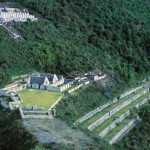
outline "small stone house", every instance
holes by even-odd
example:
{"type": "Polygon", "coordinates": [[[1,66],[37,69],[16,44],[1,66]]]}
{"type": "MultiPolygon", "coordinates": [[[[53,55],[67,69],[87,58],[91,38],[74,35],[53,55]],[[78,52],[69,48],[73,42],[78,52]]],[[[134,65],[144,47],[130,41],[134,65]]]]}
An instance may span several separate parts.
{"type": "Polygon", "coordinates": [[[33,76],[29,77],[29,79],[27,83],[29,87],[37,89],[46,89],[46,85],[47,87],[50,83],[47,77],[36,77],[33,76]]]}
{"type": "Polygon", "coordinates": [[[89,74],[88,73],[87,78],[91,80],[96,81],[106,78],[106,74],[102,73],[98,73],[96,74],[89,74]]]}
{"type": "Polygon", "coordinates": [[[0,8],[0,18],[4,18],[3,19],[0,23],[2,24],[3,23],[2,21],[6,22],[15,21],[23,22],[28,20],[29,19],[32,21],[37,21],[38,19],[34,17],[35,16],[28,14],[30,13],[25,10],[21,10],[16,8],[8,8],[4,7],[6,8],[0,8]]]}
{"type": "Polygon", "coordinates": [[[46,73],[42,73],[37,76],[30,76],[27,82],[28,87],[34,88],[37,89],[42,89],[46,90],[49,86],[58,86],[64,83],[64,79],[63,76],[58,76],[55,74],[46,73]]]}
{"type": "Polygon", "coordinates": [[[55,83],[59,80],[56,74],[44,73],[40,74],[40,77],[47,77],[50,83],[51,84],[55,83]]]}

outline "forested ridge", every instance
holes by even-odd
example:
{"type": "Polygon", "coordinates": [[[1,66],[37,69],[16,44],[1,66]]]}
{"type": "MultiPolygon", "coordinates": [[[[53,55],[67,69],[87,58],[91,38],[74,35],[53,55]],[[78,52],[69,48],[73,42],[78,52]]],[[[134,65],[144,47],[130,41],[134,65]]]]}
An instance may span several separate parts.
{"type": "Polygon", "coordinates": [[[96,69],[100,69],[104,71],[109,71],[113,72],[126,82],[135,80],[135,77],[145,76],[149,72],[150,64],[149,66],[150,56],[149,52],[150,40],[150,18],[149,14],[150,10],[150,2],[146,0],[118,0],[114,1],[108,0],[104,1],[100,0],[95,0],[93,1],[89,0],[85,1],[81,0],[41,0],[30,0],[24,1],[16,0],[21,5],[29,8],[42,15],[42,17],[36,22],[16,23],[15,26],[24,37],[25,41],[21,42],[16,41],[9,37],[2,27],[0,29],[1,38],[0,43],[1,43],[0,54],[0,81],[1,85],[7,82],[10,75],[28,71],[29,70],[35,70],[67,74],[74,71],[86,71],[96,69]]]}
{"type": "MultiPolygon", "coordinates": [[[[75,97],[71,96],[63,100],[57,108],[59,117],[71,124],[80,114],[84,114],[89,111],[97,107],[104,102],[109,100],[118,95],[127,87],[143,79],[149,75],[150,71],[150,1],[148,0],[76,0],[11,0],[16,2],[16,6],[29,8],[30,12],[35,15],[40,16],[38,21],[34,22],[28,21],[24,23],[14,23],[14,27],[20,32],[24,39],[23,41],[14,40],[0,25],[0,87],[5,85],[10,82],[10,77],[13,75],[27,73],[34,70],[45,72],[58,73],[66,75],[76,71],[86,72],[86,71],[98,69],[103,71],[110,75],[112,80],[112,85],[108,85],[109,89],[102,89],[98,85],[93,84],[86,88],[79,91],[75,97]],[[67,102],[69,105],[65,111],[61,111],[66,107],[67,102]],[[112,95],[108,97],[107,92],[112,95]],[[70,113],[71,107],[73,111],[70,113]]],[[[143,120],[134,130],[119,143],[109,149],[132,149],[149,148],[149,135],[144,133],[149,132],[149,120],[146,120],[149,112],[149,105],[140,110],[140,116],[143,120]],[[143,143],[139,142],[144,136],[143,143]]],[[[6,138],[5,132],[9,132],[9,123],[3,131],[3,128],[10,118],[7,118],[0,123],[1,127],[0,133],[4,135],[0,138],[2,139],[6,138]]],[[[34,147],[37,142],[33,140],[33,143],[27,142],[23,149],[34,147]]],[[[102,149],[108,149],[109,146],[98,139],[96,139],[102,149]]],[[[15,120],[10,121],[10,124],[15,121],[14,125],[17,124],[18,116],[14,116],[15,120]]],[[[22,134],[27,134],[30,140],[34,137],[30,136],[21,128],[22,134]]],[[[6,143],[10,142],[11,136],[9,140],[3,141],[1,146],[5,146],[6,143]]],[[[22,142],[26,139],[22,139],[19,145],[13,145],[21,149],[22,142]]],[[[1,112],[1,117],[9,112],[1,112]]],[[[15,141],[11,142],[15,144],[19,144],[15,141]]],[[[36,149],[39,150],[38,146],[36,149]]]]}

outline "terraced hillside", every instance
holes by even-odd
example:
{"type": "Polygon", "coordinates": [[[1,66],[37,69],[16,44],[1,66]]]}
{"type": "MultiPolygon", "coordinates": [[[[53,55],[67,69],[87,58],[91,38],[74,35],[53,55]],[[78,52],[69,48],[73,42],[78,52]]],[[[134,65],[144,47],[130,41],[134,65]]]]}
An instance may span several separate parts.
{"type": "Polygon", "coordinates": [[[136,89],[131,91],[134,91],[127,94],[122,98],[104,108],[93,115],[89,115],[89,117],[88,118],[86,114],[83,118],[87,118],[84,120],[80,122],[82,123],[78,123],[78,126],[83,130],[92,135],[96,135],[103,139],[111,144],[115,143],[116,142],[121,139],[124,135],[130,131],[134,125],[138,122],[139,118],[137,114],[137,109],[148,101],[149,101],[150,97],[149,85],[148,84],[146,85],[145,83],[145,85],[135,88],[136,89]]]}

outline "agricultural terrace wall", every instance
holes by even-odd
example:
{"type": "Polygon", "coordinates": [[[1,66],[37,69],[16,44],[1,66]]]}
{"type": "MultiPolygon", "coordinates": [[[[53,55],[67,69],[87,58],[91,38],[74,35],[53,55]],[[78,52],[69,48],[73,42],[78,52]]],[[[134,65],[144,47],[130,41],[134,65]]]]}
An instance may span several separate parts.
{"type": "Polygon", "coordinates": [[[116,142],[119,138],[120,137],[129,129],[136,123],[139,118],[139,116],[138,116],[134,118],[126,125],[125,126],[125,127],[116,134],[109,142],[110,145],[111,143],[111,145],[116,142]]]}
{"type": "Polygon", "coordinates": [[[132,89],[120,95],[120,99],[123,98],[128,95],[144,87],[142,86],[144,85],[137,87],[136,88],[132,88],[132,89]]]}
{"type": "Polygon", "coordinates": [[[129,110],[123,114],[114,121],[100,133],[99,136],[102,138],[111,130],[116,127],[116,123],[122,122],[122,120],[123,120],[130,115],[130,110],[129,110]]]}
{"type": "Polygon", "coordinates": [[[115,97],[112,101],[110,101],[107,103],[97,108],[86,114],[75,122],[74,125],[77,125],[85,121],[93,116],[97,113],[101,111],[107,107],[115,103],[126,96],[138,90],[139,89],[143,88],[143,86],[138,86],[140,87],[132,88],[132,89],[128,91],[123,94],[122,93],[118,101],[117,97],[116,99],[115,97]]]}
{"type": "Polygon", "coordinates": [[[91,131],[98,126],[103,122],[109,118],[111,117],[109,116],[111,116],[123,108],[128,105],[132,102],[134,101],[141,96],[149,91],[149,89],[145,89],[145,90],[131,98],[127,100],[123,103],[119,105],[109,112],[104,115],[104,116],[100,118],[90,125],[88,127],[89,130],[91,131]]]}

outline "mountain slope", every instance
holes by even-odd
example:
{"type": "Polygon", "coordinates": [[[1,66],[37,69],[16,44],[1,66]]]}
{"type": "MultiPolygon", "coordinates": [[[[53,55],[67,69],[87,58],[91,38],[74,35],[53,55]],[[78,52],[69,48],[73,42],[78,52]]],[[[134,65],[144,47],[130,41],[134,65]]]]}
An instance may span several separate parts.
{"type": "MultiPolygon", "coordinates": [[[[150,9],[150,2],[145,0],[144,1],[140,0],[118,0],[114,1],[108,0],[107,1],[97,0],[92,1],[90,0],[84,1],[74,0],[76,1],[66,0],[42,0],[44,1],[36,0],[30,0],[24,1],[16,0],[21,4],[41,14],[46,19],[42,19],[37,22],[17,23],[15,26],[22,34],[26,41],[21,44],[10,39],[6,44],[2,38],[0,42],[4,45],[3,49],[1,48],[0,54],[2,55],[4,50],[8,52],[11,51],[12,47],[15,49],[13,55],[5,56],[0,63],[1,68],[13,68],[14,63],[15,63],[15,68],[22,68],[22,66],[26,66],[26,68],[22,70],[31,69],[40,70],[50,72],[57,72],[67,74],[74,71],[85,71],[93,69],[99,69],[112,71],[126,81],[134,81],[136,76],[144,76],[148,72],[150,67],[149,63],[150,59],[149,51],[150,43],[150,31],[149,27],[150,23],[150,19],[149,15],[150,9]],[[16,55],[16,52],[18,61],[14,62],[12,61],[16,55]],[[11,48],[7,49],[6,45],[11,45],[11,48]],[[7,61],[7,57],[10,59],[7,61]]],[[[5,35],[1,33],[3,37],[5,35]]]]}

